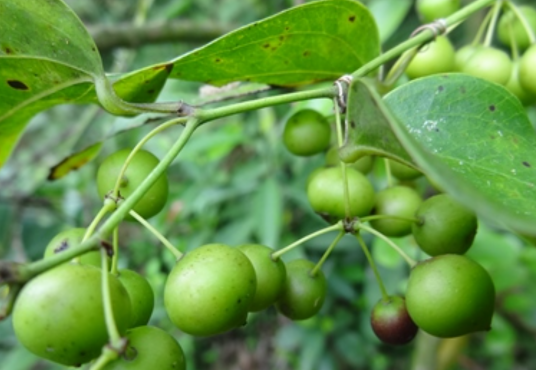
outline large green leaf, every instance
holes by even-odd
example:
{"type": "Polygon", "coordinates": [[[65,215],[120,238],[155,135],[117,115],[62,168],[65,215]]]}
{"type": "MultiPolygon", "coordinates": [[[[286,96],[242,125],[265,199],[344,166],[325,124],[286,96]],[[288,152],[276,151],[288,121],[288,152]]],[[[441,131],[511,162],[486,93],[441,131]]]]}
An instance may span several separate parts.
{"type": "MultiPolygon", "coordinates": [[[[356,100],[368,102],[368,109],[375,110],[386,137],[390,137],[388,124],[404,148],[418,165],[430,178],[438,183],[449,193],[487,219],[530,235],[536,235],[536,134],[518,100],[503,87],[480,79],[460,74],[450,74],[419,79],[404,85],[387,95],[384,103],[374,91],[372,86],[363,81],[356,81],[351,89],[357,91],[348,104],[353,104],[356,100]]],[[[367,129],[368,123],[355,120],[355,130],[367,129]]],[[[399,151],[396,144],[392,144],[392,150],[399,151]]],[[[358,147],[365,142],[351,144],[358,147]]],[[[366,145],[376,145],[371,141],[366,145]]]]}
{"type": "Polygon", "coordinates": [[[2,18],[0,25],[0,166],[3,164],[28,121],[33,115],[56,104],[76,101],[86,94],[94,77],[103,74],[100,57],[95,45],[77,16],[61,1],[17,0],[5,0],[0,2],[0,14],[2,18]]]}
{"type": "MultiPolygon", "coordinates": [[[[369,11],[359,2],[352,0],[321,0],[299,6],[238,29],[194,51],[169,62],[174,65],[170,78],[199,81],[218,86],[234,81],[250,81],[282,86],[293,86],[337,78],[344,74],[352,72],[367,62],[379,55],[380,47],[378,32],[375,22],[369,11]]],[[[145,68],[138,73],[144,73],[145,68]]]]}
{"type": "MultiPolygon", "coordinates": [[[[105,78],[99,53],[93,41],[76,15],[60,0],[41,1],[37,0],[0,0],[0,14],[2,18],[0,25],[0,168],[5,162],[29,120],[37,113],[58,104],[71,103],[98,103],[93,83],[97,79],[105,78]]],[[[130,102],[149,102],[155,100],[169,75],[170,69],[166,64],[145,70],[143,75],[132,73],[120,77],[114,84],[114,88],[119,96],[130,102]]]]}

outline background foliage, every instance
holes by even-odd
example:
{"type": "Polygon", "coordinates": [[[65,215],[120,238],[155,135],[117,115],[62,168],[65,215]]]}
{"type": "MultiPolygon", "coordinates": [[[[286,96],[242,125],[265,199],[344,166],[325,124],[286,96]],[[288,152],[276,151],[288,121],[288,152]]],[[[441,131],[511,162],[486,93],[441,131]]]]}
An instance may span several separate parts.
{"type": "MultiPolygon", "coordinates": [[[[150,221],[183,251],[214,241],[235,245],[248,242],[258,242],[279,248],[323,226],[323,222],[309,207],[304,189],[309,174],[324,162],[323,155],[305,159],[291,156],[280,143],[282,125],[293,110],[307,106],[332,115],[330,103],[314,101],[272,108],[225,118],[201,127],[169,170],[171,192],[166,210],[150,221]]],[[[421,336],[414,344],[400,348],[384,346],[374,336],[368,323],[372,306],[380,297],[378,287],[355,240],[345,236],[323,268],[329,281],[329,294],[321,313],[312,319],[294,324],[272,310],[250,316],[249,326],[214,338],[196,339],[178,332],[171,324],[163,308],[161,294],[166,275],[175,261],[151,236],[134,223],[121,226],[122,264],[145,274],[157,294],[157,306],[150,322],[174,333],[187,354],[190,369],[319,369],[409,369],[421,342],[434,342],[421,336]]],[[[101,205],[94,180],[96,165],[108,154],[120,148],[132,146],[153,127],[146,117],[130,119],[112,117],[94,106],[60,106],[34,117],[7,164],[0,170],[0,258],[26,261],[40,259],[48,239],[64,228],[87,225],[101,205]],[[57,181],[47,181],[49,169],[71,153],[110,135],[95,162],[57,181]]],[[[536,277],[536,251],[518,238],[481,223],[475,244],[469,254],[483,264],[492,275],[498,292],[497,308],[491,332],[439,343],[439,353],[444,355],[443,369],[532,369],[536,367],[536,357],[532,349],[536,334],[536,292],[532,282],[536,277]]],[[[97,36],[106,27],[111,32],[135,18],[136,10],[132,3],[118,0],[84,2],[69,0],[69,4],[92,31],[102,52],[106,70],[117,72],[132,70],[173,58],[209,41],[220,33],[270,15],[301,2],[286,0],[265,1],[155,0],[147,14],[147,22],[182,22],[191,29],[175,42],[146,44],[133,49],[106,46],[97,36]]],[[[365,2],[377,17],[384,49],[403,40],[419,25],[410,0],[370,0],[365,2]]],[[[61,368],[36,358],[16,342],[9,319],[0,324],[0,369],[18,370],[33,369],[51,370],[61,368]]],[[[373,253],[389,291],[402,292],[408,274],[407,266],[380,241],[373,240],[373,253]]],[[[199,99],[200,83],[169,80],[160,97],[162,101],[199,99]]],[[[332,235],[317,238],[285,256],[286,261],[302,255],[316,261],[331,241],[332,235]]],[[[481,13],[451,34],[455,44],[462,45],[472,39],[481,13]]],[[[172,129],[168,135],[159,135],[148,143],[148,148],[160,158],[179,132],[172,129]]],[[[386,185],[382,162],[377,160],[371,177],[378,190],[386,185]]],[[[398,241],[410,255],[417,257],[417,250],[410,237],[398,241]]],[[[414,185],[427,192],[434,191],[427,181],[421,180],[414,185]]],[[[535,108],[528,108],[533,118],[535,108]]]]}

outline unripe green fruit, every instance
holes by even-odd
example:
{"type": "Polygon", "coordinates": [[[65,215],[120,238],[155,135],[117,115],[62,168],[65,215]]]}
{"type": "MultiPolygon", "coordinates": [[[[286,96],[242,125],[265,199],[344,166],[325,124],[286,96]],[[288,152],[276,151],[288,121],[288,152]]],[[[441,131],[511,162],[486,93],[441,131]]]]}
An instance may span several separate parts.
{"type": "Polygon", "coordinates": [[[421,221],[412,225],[412,232],[417,243],[422,250],[431,256],[446,254],[463,254],[469,249],[473,242],[477,231],[478,224],[475,214],[460,204],[447,194],[440,194],[429,198],[423,202],[414,216],[421,221]]]}
{"type": "Polygon", "coordinates": [[[520,60],[519,71],[519,80],[522,87],[530,94],[536,95],[536,43],[527,49],[523,55],[520,60]]]}
{"type": "Polygon", "coordinates": [[[140,326],[127,331],[125,336],[128,341],[128,346],[124,354],[114,361],[106,365],[102,370],[146,370],[150,369],[167,370],[186,370],[186,362],[184,354],[181,347],[173,337],[163,330],[156,327],[148,326],[140,326]]]}
{"type": "MultiPolygon", "coordinates": [[[[513,36],[518,48],[525,49],[530,46],[530,39],[521,22],[511,10],[509,10],[502,15],[498,23],[497,34],[499,40],[504,44],[511,47],[511,41],[510,32],[513,32],[513,36]]],[[[524,6],[519,6],[518,10],[525,18],[533,32],[536,32],[536,8],[526,5],[524,6]]]]}
{"type": "MultiPolygon", "coordinates": [[[[307,196],[312,207],[317,213],[338,219],[342,219],[345,217],[344,184],[342,175],[342,171],[340,167],[324,168],[319,171],[310,179],[307,189],[307,196]]],[[[369,180],[360,172],[352,168],[346,168],[346,172],[348,183],[350,217],[361,217],[369,214],[375,202],[374,190],[369,180]]]]}
{"type": "Polygon", "coordinates": [[[519,73],[520,65],[520,61],[515,61],[513,65],[512,73],[505,87],[513,94],[518,98],[523,105],[529,105],[536,102],[536,94],[531,93],[524,88],[521,83],[519,73]]]}
{"type": "Polygon", "coordinates": [[[407,67],[405,72],[410,79],[414,79],[431,75],[450,72],[454,70],[455,60],[455,50],[447,37],[443,36],[439,36],[422,48],[413,58],[407,67]]]}
{"type": "MultiPolygon", "coordinates": [[[[353,163],[346,165],[355,169],[364,174],[367,174],[372,169],[373,163],[373,157],[368,155],[360,158],[353,163]]],[[[340,160],[338,154],[338,147],[333,147],[326,153],[325,164],[327,167],[331,167],[340,166],[340,160]]]]}
{"type": "Polygon", "coordinates": [[[460,72],[462,72],[467,62],[472,55],[480,48],[481,48],[481,45],[473,45],[469,44],[464,46],[458,50],[456,52],[455,57],[454,70],[460,72]]]}
{"type": "Polygon", "coordinates": [[[417,0],[416,5],[416,9],[419,16],[424,23],[428,23],[438,19],[447,17],[457,11],[460,7],[460,0],[417,0]]]}
{"type": "Polygon", "coordinates": [[[330,142],[331,129],[329,123],[326,118],[316,111],[311,109],[303,109],[293,114],[286,123],[283,134],[283,140],[284,144],[291,153],[300,156],[309,156],[317,154],[327,149],[330,142]]]}
{"type": "Polygon", "coordinates": [[[403,345],[412,341],[419,330],[409,315],[406,306],[404,297],[398,296],[391,296],[387,301],[380,299],[374,307],[371,316],[371,325],[374,332],[379,339],[388,344],[395,345],[403,345]]]}
{"type": "Polygon", "coordinates": [[[131,301],[132,313],[132,319],[129,328],[133,328],[147,324],[153,311],[155,299],[153,289],[145,278],[136,272],[131,270],[123,269],[119,271],[118,278],[126,289],[131,301]]]}
{"type": "MultiPolygon", "coordinates": [[[[44,258],[48,258],[57,253],[63,252],[73,246],[80,244],[85,234],[86,230],[85,228],[73,228],[62,231],[58,234],[52,239],[51,239],[44,252],[44,258]]],[[[80,256],[80,263],[91,265],[101,268],[101,255],[100,251],[91,251],[93,252],[88,252],[80,256]]]]}
{"type": "MultiPolygon", "coordinates": [[[[120,196],[127,199],[149,175],[159,162],[158,158],[148,151],[140,150],[134,156],[127,167],[119,188],[120,196]]],[[[132,149],[124,149],[114,153],[105,159],[99,167],[97,174],[97,184],[99,196],[104,199],[106,195],[114,189],[116,181],[125,162],[132,149]]],[[[167,176],[163,173],[136,204],[132,209],[145,219],[149,218],[155,215],[162,210],[166,202],[168,194],[168,183],[167,176]]],[[[132,221],[132,217],[128,216],[125,218],[132,221]]]]}
{"type": "Polygon", "coordinates": [[[475,50],[467,60],[462,69],[462,72],[477,77],[499,84],[505,85],[510,77],[513,65],[509,55],[503,51],[492,47],[486,47],[482,46],[475,50]]]}
{"type": "Polygon", "coordinates": [[[256,291],[249,308],[249,312],[256,312],[267,308],[276,302],[282,294],[286,277],[286,270],[284,262],[281,259],[273,260],[271,255],[275,251],[267,246],[256,244],[245,244],[237,247],[241,252],[245,254],[252,264],[254,268],[256,276],[256,291]]]}
{"type": "MultiPolygon", "coordinates": [[[[93,266],[69,263],[49,270],[35,277],[24,286],[16,300],[13,312],[13,327],[18,340],[31,352],[45,359],[69,366],[77,366],[97,357],[108,340],[108,336],[105,321],[101,288],[101,270],[93,266]]],[[[128,293],[116,277],[109,274],[110,295],[114,316],[119,332],[124,334],[131,321],[131,308],[128,293]]]]}
{"type": "Polygon", "coordinates": [[[479,331],[489,330],[494,309],[495,299],[495,288],[488,272],[481,266],[467,257],[458,255],[442,255],[417,264],[411,272],[406,293],[406,303],[409,314],[418,327],[432,335],[445,338],[460,336],[479,331]]]}
{"type": "Polygon", "coordinates": [[[391,174],[399,180],[404,181],[410,181],[418,178],[423,175],[421,172],[413,168],[394,160],[388,159],[387,161],[390,167],[391,174]]]}
{"type": "MultiPolygon", "coordinates": [[[[373,213],[376,215],[383,215],[412,218],[422,202],[421,196],[413,189],[405,186],[395,186],[382,190],[376,194],[376,202],[373,213]]],[[[390,218],[375,219],[370,221],[371,226],[385,235],[393,237],[401,237],[411,233],[413,222],[390,218]]]]}
{"type": "Polygon", "coordinates": [[[219,334],[244,324],[256,289],[256,277],[254,268],[250,261],[240,250],[221,244],[207,244],[185,254],[176,264],[169,275],[165,286],[164,297],[165,308],[171,320],[178,328],[187,333],[198,336],[207,336],[219,334]]]}
{"type": "Polygon", "coordinates": [[[287,263],[287,275],[283,292],[279,300],[276,304],[277,309],[285,316],[293,320],[302,320],[310,318],[319,312],[322,307],[327,291],[327,285],[325,277],[321,270],[313,277],[310,273],[316,264],[304,259],[299,259],[287,263]]]}

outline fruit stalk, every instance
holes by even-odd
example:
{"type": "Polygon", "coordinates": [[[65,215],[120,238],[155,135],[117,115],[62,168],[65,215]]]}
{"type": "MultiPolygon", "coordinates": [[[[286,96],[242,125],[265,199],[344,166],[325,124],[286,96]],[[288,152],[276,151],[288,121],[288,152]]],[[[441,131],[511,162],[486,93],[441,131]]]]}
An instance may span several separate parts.
{"type": "Polygon", "coordinates": [[[182,257],[183,253],[179,251],[176,247],[171,244],[167,238],[166,238],[146,220],[133,210],[130,210],[130,215],[135,218],[135,219],[152,233],[155,237],[159,239],[166,248],[175,256],[176,260],[178,260],[182,257]]]}
{"type": "Polygon", "coordinates": [[[363,239],[359,233],[355,235],[367,259],[369,264],[373,271],[381,291],[383,301],[388,303],[389,296],[373,259],[367,246],[363,239]]]}
{"type": "Polygon", "coordinates": [[[355,228],[356,231],[360,231],[358,230],[361,229],[373,234],[382,239],[390,246],[400,254],[406,261],[410,267],[416,266],[417,262],[411,258],[398,246],[387,237],[381,233],[377,231],[371,227],[364,225],[361,223],[356,223],[355,228]]]}

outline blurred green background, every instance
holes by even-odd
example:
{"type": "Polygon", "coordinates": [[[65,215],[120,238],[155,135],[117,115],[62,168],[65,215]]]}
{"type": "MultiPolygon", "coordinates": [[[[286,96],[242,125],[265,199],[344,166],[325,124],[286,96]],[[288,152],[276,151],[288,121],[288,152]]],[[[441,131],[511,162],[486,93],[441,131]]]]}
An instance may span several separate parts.
{"type": "MultiPolygon", "coordinates": [[[[378,287],[355,238],[345,236],[323,268],[329,282],[329,295],[320,314],[309,320],[293,323],[272,309],[250,316],[246,327],[216,337],[199,339],[181,333],[173,327],[164,310],[162,300],[163,284],[175,261],[150,234],[137,224],[126,223],[120,229],[121,265],[141,271],[151,283],[157,295],[156,307],[150,323],[166,329],[176,337],[186,353],[190,370],[239,370],[419,369],[426,356],[438,356],[437,369],[536,369],[536,356],[533,350],[536,334],[536,250],[514,235],[480,225],[475,244],[468,254],[485,266],[492,275],[498,294],[492,331],[454,340],[442,341],[421,334],[413,344],[398,348],[383,345],[374,337],[369,322],[370,310],[381,296],[378,287]]],[[[150,222],[184,252],[213,241],[233,245],[251,242],[262,243],[278,249],[326,225],[309,207],[304,189],[309,174],[324,163],[324,157],[298,158],[287,153],[280,140],[285,119],[297,108],[311,107],[331,116],[331,103],[323,101],[312,101],[291,106],[274,107],[218,120],[200,128],[168,171],[171,189],[167,207],[150,222]]],[[[60,106],[37,116],[32,121],[6,166],[0,170],[0,258],[24,262],[39,259],[49,239],[65,228],[87,226],[100,207],[94,179],[97,166],[107,154],[121,148],[134,146],[155,124],[144,124],[146,117],[131,119],[112,117],[96,107],[78,106],[60,106]],[[95,161],[57,181],[46,181],[49,169],[71,153],[109,136],[95,161]]],[[[229,30],[301,3],[297,0],[220,0],[162,0],[135,2],[116,0],[81,1],[69,0],[69,4],[94,34],[108,71],[123,72],[166,60],[191,50],[229,30]],[[183,27],[172,42],[152,43],[119,35],[118,29],[127,27],[139,14],[146,14],[146,25],[174,24],[183,27]]],[[[376,17],[385,49],[404,40],[419,24],[410,0],[366,0],[376,17]]],[[[63,368],[34,357],[18,343],[8,319],[0,323],[0,370],[49,370],[63,368]]],[[[385,244],[366,236],[389,293],[403,293],[409,269],[385,244]]],[[[159,99],[196,101],[201,85],[189,82],[169,81],[159,99]]],[[[335,236],[328,233],[283,256],[287,260],[304,256],[316,262],[335,236]]],[[[452,33],[453,42],[460,47],[471,40],[483,15],[478,14],[452,33]]],[[[161,158],[180,132],[177,127],[147,143],[147,148],[161,158]]],[[[370,177],[377,190],[386,186],[382,160],[377,160],[370,177]]],[[[396,241],[413,257],[422,258],[410,236],[396,241]]],[[[434,191],[424,178],[413,184],[427,194],[434,191]]]]}

